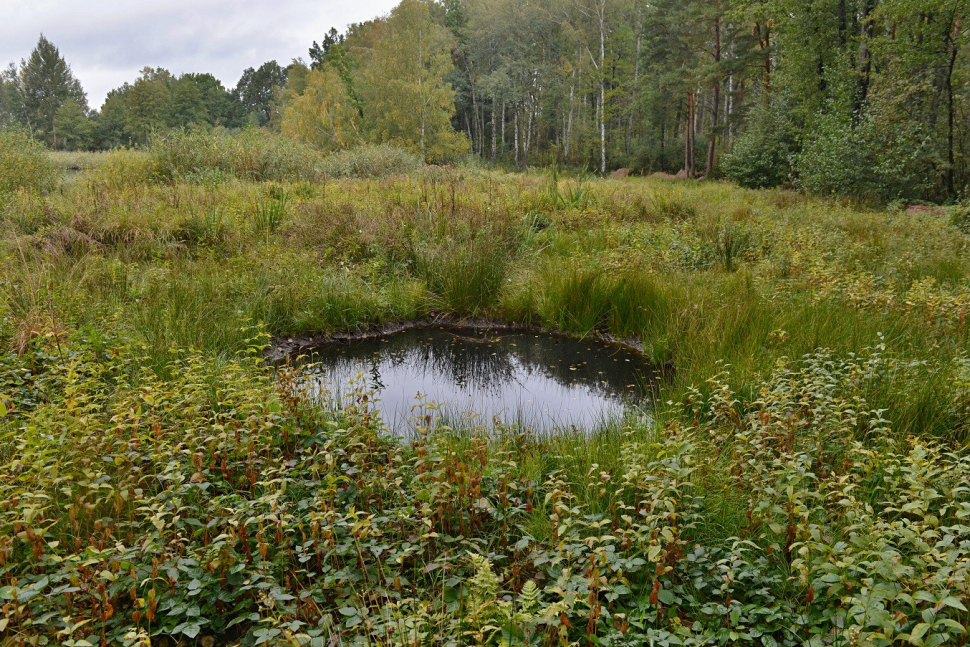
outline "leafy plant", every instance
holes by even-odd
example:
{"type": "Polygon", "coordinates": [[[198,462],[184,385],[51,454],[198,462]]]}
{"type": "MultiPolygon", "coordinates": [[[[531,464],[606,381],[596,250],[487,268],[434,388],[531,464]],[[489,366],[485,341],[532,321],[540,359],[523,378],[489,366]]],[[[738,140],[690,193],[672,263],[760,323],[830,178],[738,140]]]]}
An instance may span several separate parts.
{"type": "Polygon", "coordinates": [[[31,191],[46,191],[52,189],[58,177],[57,169],[48,157],[44,145],[33,139],[24,131],[18,129],[0,128],[0,194],[12,192],[22,188],[31,191]]]}
{"type": "Polygon", "coordinates": [[[721,158],[721,168],[725,176],[739,185],[748,188],[765,188],[783,185],[790,182],[792,174],[792,157],[796,151],[794,132],[784,102],[774,104],[758,101],[749,118],[749,126],[736,142],[732,150],[721,158]]]}
{"type": "Polygon", "coordinates": [[[320,171],[325,177],[336,178],[383,178],[395,175],[406,175],[414,173],[423,167],[423,163],[418,156],[402,149],[387,144],[377,145],[364,144],[326,156],[319,166],[320,171]]]}

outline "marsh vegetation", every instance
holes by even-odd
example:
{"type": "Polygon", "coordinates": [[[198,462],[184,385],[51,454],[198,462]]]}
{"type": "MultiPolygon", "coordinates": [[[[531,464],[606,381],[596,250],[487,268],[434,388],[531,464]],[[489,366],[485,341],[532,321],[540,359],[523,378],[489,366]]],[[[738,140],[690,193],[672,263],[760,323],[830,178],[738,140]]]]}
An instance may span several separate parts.
{"type": "Polygon", "coordinates": [[[968,312],[970,292],[965,206],[879,210],[783,191],[647,178],[611,180],[542,171],[512,175],[471,168],[424,168],[400,152],[366,148],[324,159],[298,145],[264,136],[244,144],[190,134],[141,151],[103,152],[66,180],[41,150],[23,140],[3,140],[0,218],[0,623],[4,644],[488,644],[918,644],[960,643],[965,637],[970,501],[968,312]],[[419,434],[403,441],[385,435],[363,390],[336,409],[312,400],[295,369],[275,373],[262,357],[270,338],[355,331],[440,315],[485,317],[583,336],[599,333],[641,341],[646,361],[677,368],[661,387],[651,421],[548,436],[511,424],[478,432],[439,428],[431,417],[419,434]]]}

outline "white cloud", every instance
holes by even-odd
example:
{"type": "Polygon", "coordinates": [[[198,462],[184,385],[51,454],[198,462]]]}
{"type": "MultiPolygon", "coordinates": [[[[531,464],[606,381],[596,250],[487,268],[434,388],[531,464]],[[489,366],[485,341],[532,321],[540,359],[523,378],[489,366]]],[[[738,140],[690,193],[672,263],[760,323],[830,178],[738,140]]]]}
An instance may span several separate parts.
{"type": "Polygon", "coordinates": [[[174,73],[211,72],[231,89],[245,68],[256,67],[271,59],[285,65],[297,57],[307,58],[307,51],[313,40],[319,41],[331,26],[343,32],[350,23],[360,22],[388,13],[399,0],[357,0],[353,3],[339,0],[158,0],[154,2],[119,0],[84,2],[61,0],[0,0],[0,59],[0,65],[27,58],[41,32],[57,46],[81,82],[92,106],[100,106],[109,90],[136,78],[143,66],[162,67],[174,73]]]}

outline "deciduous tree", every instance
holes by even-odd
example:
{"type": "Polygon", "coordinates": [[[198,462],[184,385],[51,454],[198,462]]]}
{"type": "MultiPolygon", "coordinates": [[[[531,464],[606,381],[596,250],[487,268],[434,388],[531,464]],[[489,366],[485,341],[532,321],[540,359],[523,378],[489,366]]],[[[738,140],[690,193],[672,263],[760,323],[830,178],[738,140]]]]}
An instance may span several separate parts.
{"type": "Polygon", "coordinates": [[[328,63],[321,68],[309,71],[303,93],[292,98],[284,111],[282,119],[282,134],[299,139],[325,151],[333,151],[346,148],[361,141],[360,114],[354,105],[340,76],[328,63]]]}
{"type": "Polygon", "coordinates": [[[147,67],[142,70],[142,75],[131,87],[126,96],[127,111],[126,130],[135,141],[147,144],[151,132],[167,127],[171,119],[172,97],[170,87],[172,74],[161,68],[152,69],[147,67]]]}
{"type": "Polygon", "coordinates": [[[241,107],[242,113],[245,117],[253,116],[259,126],[263,126],[270,122],[271,105],[275,88],[283,88],[286,83],[286,71],[274,60],[265,63],[257,69],[251,68],[246,69],[233,92],[241,107]]]}
{"type": "Polygon", "coordinates": [[[365,122],[370,138],[375,141],[392,143],[417,153],[429,161],[442,161],[467,150],[468,141],[454,130],[451,120],[454,110],[454,91],[445,79],[453,67],[451,57],[453,38],[446,28],[433,19],[432,11],[438,7],[427,0],[404,0],[392,12],[362,68],[360,88],[361,99],[365,107],[365,122]]]}
{"type": "Polygon", "coordinates": [[[72,98],[68,98],[58,109],[55,115],[54,124],[58,139],[58,145],[62,148],[69,150],[87,150],[93,145],[95,130],[95,124],[89,117],[81,106],[72,98]]]}

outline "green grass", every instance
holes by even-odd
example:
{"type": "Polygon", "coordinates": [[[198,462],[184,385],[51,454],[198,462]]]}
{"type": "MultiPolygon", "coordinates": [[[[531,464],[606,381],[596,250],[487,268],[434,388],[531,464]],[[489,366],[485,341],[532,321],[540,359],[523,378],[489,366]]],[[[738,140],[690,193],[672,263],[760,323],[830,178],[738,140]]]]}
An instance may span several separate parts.
{"type": "Polygon", "coordinates": [[[149,631],[153,641],[212,638],[216,644],[365,639],[374,644],[493,644],[529,630],[536,644],[709,644],[766,634],[779,644],[802,644],[813,632],[832,643],[891,630],[890,642],[922,631],[938,645],[957,640],[968,560],[965,515],[970,394],[967,322],[970,262],[962,220],[928,211],[876,212],[781,191],[746,191],[724,184],[642,179],[617,181],[459,169],[387,171],[382,180],[304,176],[285,168],[309,169],[285,142],[241,143],[188,132],[154,152],[114,151],[59,186],[18,186],[0,197],[0,598],[22,602],[4,607],[0,620],[15,639],[123,643],[149,631]],[[349,331],[441,314],[519,321],[578,335],[607,334],[640,342],[646,356],[669,369],[650,424],[637,421],[540,439],[512,430],[490,437],[466,429],[393,443],[379,437],[374,422],[352,408],[337,415],[303,400],[284,373],[281,385],[257,357],[267,338],[349,331]],[[874,585],[889,596],[877,610],[860,597],[874,585]],[[907,528],[933,539],[920,544],[907,528]]]}
{"type": "Polygon", "coordinates": [[[414,250],[414,269],[416,276],[424,280],[430,293],[434,296],[433,307],[460,316],[485,315],[492,307],[504,285],[509,268],[507,261],[511,250],[500,238],[502,234],[486,230],[472,238],[418,241],[414,250]]]}

